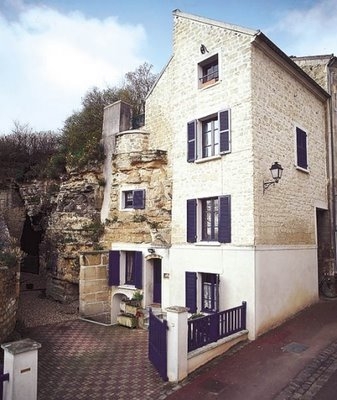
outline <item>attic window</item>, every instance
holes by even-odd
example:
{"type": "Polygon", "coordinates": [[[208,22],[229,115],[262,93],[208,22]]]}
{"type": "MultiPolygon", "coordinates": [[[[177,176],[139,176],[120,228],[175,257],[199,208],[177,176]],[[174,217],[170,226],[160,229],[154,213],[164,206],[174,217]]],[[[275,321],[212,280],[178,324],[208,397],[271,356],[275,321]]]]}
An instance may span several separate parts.
{"type": "Polygon", "coordinates": [[[218,81],[219,79],[219,71],[218,58],[218,54],[217,54],[203,61],[198,64],[199,82],[199,87],[209,86],[209,85],[214,83],[218,81]]]}

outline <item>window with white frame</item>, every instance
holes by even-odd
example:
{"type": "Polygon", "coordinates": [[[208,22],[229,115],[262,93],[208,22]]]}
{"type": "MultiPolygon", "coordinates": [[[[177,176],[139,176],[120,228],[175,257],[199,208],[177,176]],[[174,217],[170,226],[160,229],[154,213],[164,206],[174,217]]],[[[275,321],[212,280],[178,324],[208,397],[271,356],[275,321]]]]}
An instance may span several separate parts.
{"type": "Polygon", "coordinates": [[[219,274],[211,273],[207,273],[185,272],[185,303],[190,313],[195,313],[199,311],[211,313],[212,312],[217,312],[219,309],[219,274]]]}
{"type": "Polygon", "coordinates": [[[109,286],[115,286],[128,285],[135,286],[135,288],[141,289],[143,285],[142,279],[143,261],[143,256],[142,252],[138,251],[128,251],[111,250],[109,253],[109,286]]]}
{"type": "Polygon", "coordinates": [[[144,209],[145,207],[145,190],[141,189],[136,189],[138,190],[126,190],[122,191],[122,208],[125,209],[144,209]]]}
{"type": "Polygon", "coordinates": [[[308,169],[307,142],[307,134],[305,131],[298,127],[296,127],[296,165],[300,168],[306,170],[308,169]]]}
{"type": "Polygon", "coordinates": [[[210,157],[219,154],[219,124],[217,115],[210,118],[202,121],[201,120],[202,142],[202,158],[210,157]]]}
{"type": "Polygon", "coordinates": [[[231,205],[230,196],[224,196],[196,199],[187,199],[187,224],[186,228],[187,236],[187,242],[191,243],[200,242],[208,242],[231,243],[231,205]]]}
{"type": "Polygon", "coordinates": [[[230,152],[230,110],[226,109],[209,116],[188,122],[187,125],[187,162],[194,162],[199,159],[206,159],[210,157],[225,154],[230,152]]]}
{"type": "Polygon", "coordinates": [[[130,285],[134,285],[135,281],[135,268],[134,264],[135,258],[135,253],[133,252],[127,251],[129,252],[125,252],[125,284],[130,285]]]}
{"type": "Polygon", "coordinates": [[[208,198],[200,200],[201,206],[201,218],[202,222],[201,227],[201,239],[204,241],[218,241],[218,230],[219,208],[219,201],[218,196],[214,198],[208,198]]]}
{"type": "Polygon", "coordinates": [[[211,273],[202,273],[201,276],[202,280],[201,299],[201,310],[205,312],[214,312],[218,311],[218,302],[219,280],[219,275],[211,273]]]}

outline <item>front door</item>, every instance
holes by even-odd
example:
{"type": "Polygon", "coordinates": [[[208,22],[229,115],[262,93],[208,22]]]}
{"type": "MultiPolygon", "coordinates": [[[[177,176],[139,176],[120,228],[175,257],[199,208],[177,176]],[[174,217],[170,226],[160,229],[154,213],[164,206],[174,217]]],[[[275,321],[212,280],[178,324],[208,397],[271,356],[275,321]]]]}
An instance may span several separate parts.
{"type": "Polygon", "coordinates": [[[161,260],[159,259],[154,259],[153,262],[153,302],[156,303],[161,304],[161,269],[162,271],[161,264],[161,260]]]}

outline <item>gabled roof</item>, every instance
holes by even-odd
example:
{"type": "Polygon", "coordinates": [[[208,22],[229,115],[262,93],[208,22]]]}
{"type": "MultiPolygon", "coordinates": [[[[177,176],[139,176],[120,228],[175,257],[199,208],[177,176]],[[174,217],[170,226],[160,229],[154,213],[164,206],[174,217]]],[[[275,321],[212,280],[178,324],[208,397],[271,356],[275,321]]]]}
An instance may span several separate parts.
{"type": "MultiPolygon", "coordinates": [[[[313,79],[308,75],[289,57],[266,36],[259,30],[255,30],[206,18],[182,12],[177,9],[173,11],[173,16],[188,19],[204,24],[215,26],[236,32],[248,35],[252,37],[252,43],[267,54],[271,58],[291,74],[301,81],[301,83],[317,96],[320,100],[324,101],[331,96],[313,79]]],[[[163,69],[148,94],[147,97],[149,96],[174,56],[172,56],[169,61],[163,69]]]]}
{"type": "Polygon", "coordinates": [[[205,24],[216,26],[229,30],[242,33],[253,36],[257,34],[259,31],[247,28],[242,27],[237,25],[230,24],[219,21],[214,20],[182,12],[178,9],[177,9],[173,11],[173,16],[177,16],[183,18],[184,18],[205,24]]]}

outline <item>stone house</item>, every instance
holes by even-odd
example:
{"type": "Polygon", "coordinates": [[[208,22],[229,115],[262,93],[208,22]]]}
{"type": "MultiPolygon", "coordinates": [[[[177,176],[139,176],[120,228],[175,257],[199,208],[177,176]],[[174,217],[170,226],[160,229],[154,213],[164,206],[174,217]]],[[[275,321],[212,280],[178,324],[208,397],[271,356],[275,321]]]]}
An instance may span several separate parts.
{"type": "Polygon", "coordinates": [[[318,299],[318,270],[324,259],[317,259],[318,249],[331,249],[328,182],[330,167],[328,154],[330,134],[327,124],[329,94],[264,35],[260,32],[176,11],[174,15],[173,55],[147,97],[145,126],[137,130],[129,130],[127,105],[119,102],[106,109],[103,131],[107,152],[106,174],[108,178],[101,217],[106,223],[106,240],[110,247],[109,278],[112,323],[116,322],[121,300],[126,297],[131,298],[137,289],[143,293],[143,306],[157,305],[163,308],[174,305],[189,307],[191,313],[221,311],[247,301],[247,326],[251,340],[318,299]],[[283,168],[282,178],[277,182],[270,177],[271,165],[283,168]]]}

